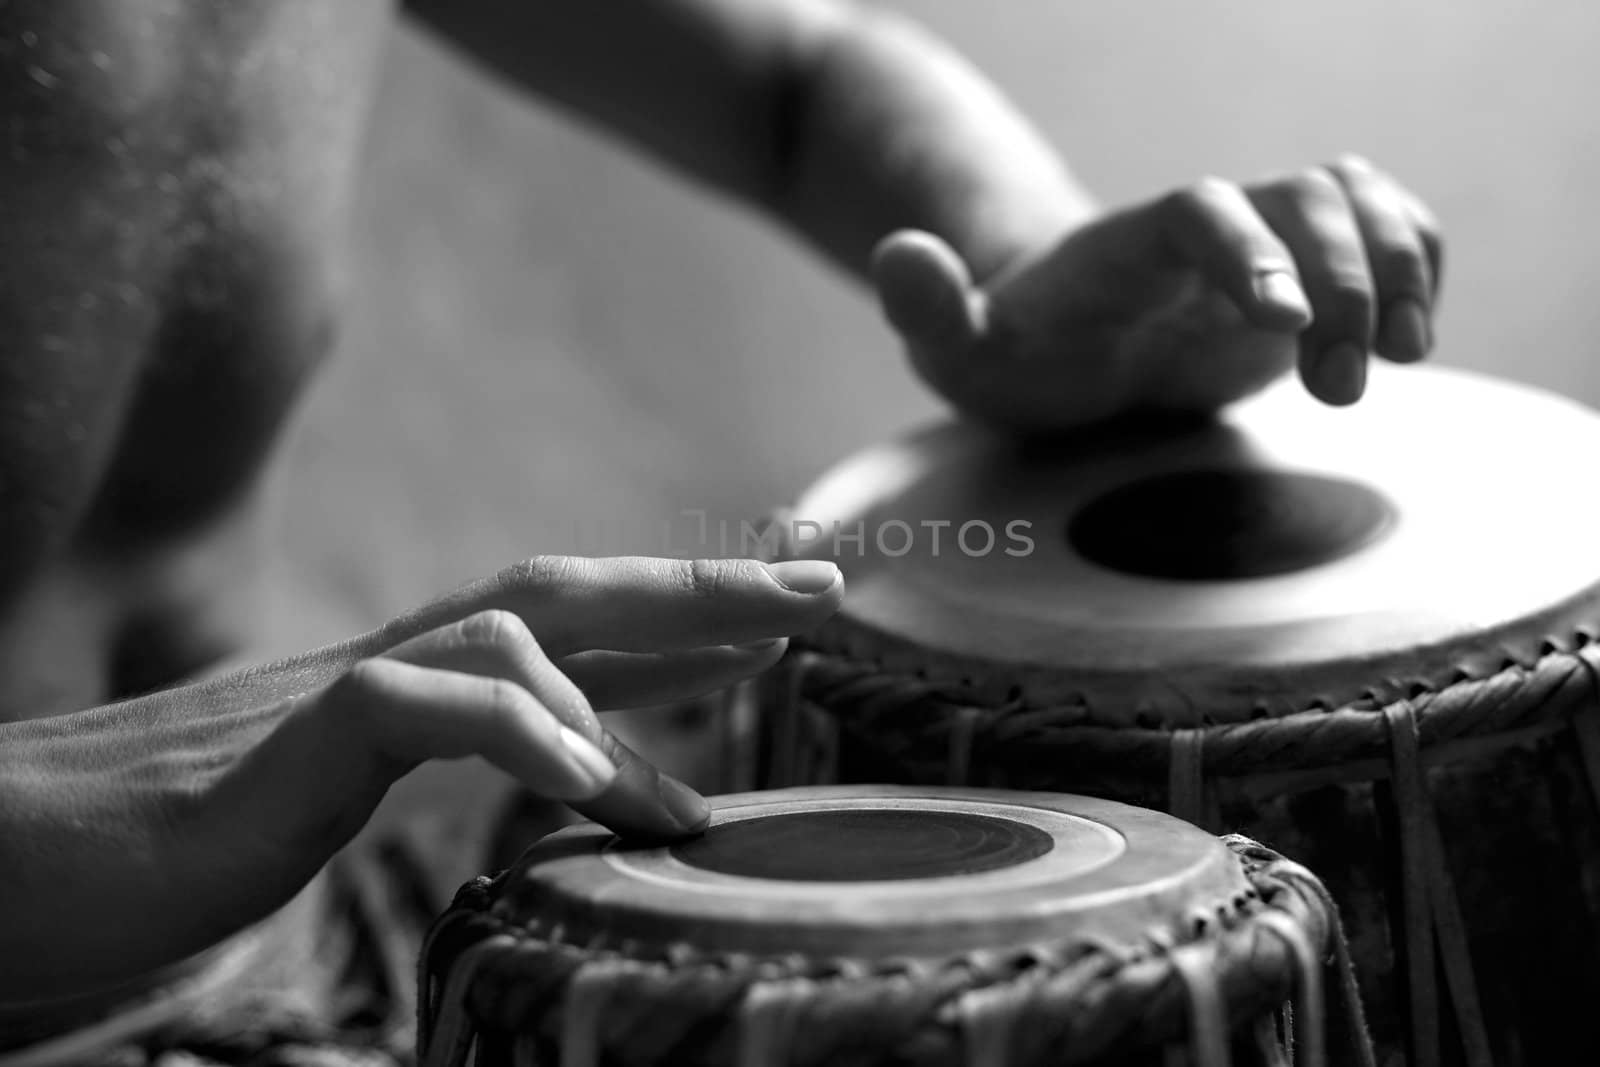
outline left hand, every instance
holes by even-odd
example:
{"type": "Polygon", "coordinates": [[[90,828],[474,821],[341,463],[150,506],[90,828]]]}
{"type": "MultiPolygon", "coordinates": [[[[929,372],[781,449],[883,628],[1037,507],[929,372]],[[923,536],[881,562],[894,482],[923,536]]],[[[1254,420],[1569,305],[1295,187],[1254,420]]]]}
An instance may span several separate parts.
{"type": "Polygon", "coordinates": [[[1416,362],[1430,352],[1443,253],[1436,220],[1417,197],[1363,159],[1348,157],[1330,165],[1246,186],[1210,178],[1147,203],[1100,216],[979,286],[958,254],[940,238],[917,230],[892,234],[877,249],[873,269],[885,312],[904,338],[918,371],[964,414],[1021,432],[1051,432],[1142,409],[1210,410],[1254,392],[1296,365],[1309,391],[1328,404],[1352,404],[1363,394],[1370,353],[1398,362],[1416,362]]]}

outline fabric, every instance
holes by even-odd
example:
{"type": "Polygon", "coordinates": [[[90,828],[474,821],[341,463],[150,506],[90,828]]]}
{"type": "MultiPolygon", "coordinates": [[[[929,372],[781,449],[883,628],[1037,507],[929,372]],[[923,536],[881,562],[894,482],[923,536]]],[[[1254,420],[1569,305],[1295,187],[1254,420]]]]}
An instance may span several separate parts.
{"type": "Polygon", "coordinates": [[[410,1067],[415,1058],[415,961],[425,929],[449,902],[436,898],[423,848],[399,835],[354,848],[339,856],[300,897],[262,924],[207,954],[202,964],[179,977],[65,1025],[58,1013],[21,1011],[0,1018],[0,1067],[217,1067],[410,1067]]]}

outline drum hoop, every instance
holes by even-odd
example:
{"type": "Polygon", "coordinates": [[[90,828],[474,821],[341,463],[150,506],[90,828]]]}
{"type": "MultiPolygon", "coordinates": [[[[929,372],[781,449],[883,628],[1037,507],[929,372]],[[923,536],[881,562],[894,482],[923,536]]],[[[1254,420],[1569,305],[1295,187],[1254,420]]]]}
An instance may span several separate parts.
{"type": "Polygon", "coordinates": [[[637,995],[642,987],[674,1009],[710,1017],[765,990],[801,990],[803,1002],[829,1012],[831,1023],[848,1029],[853,1014],[870,1023],[875,1039],[886,1038],[885,1017],[909,1033],[932,1028],[959,1041],[953,1017],[965,996],[1006,1004],[1020,1033],[1037,1026],[1058,1034],[1064,1023],[1106,1036],[1161,1041],[1182,1037],[1181,1009],[1151,1015],[1151,1003],[1164,997],[1180,998],[1185,988],[1184,953],[1201,951],[1230,1007],[1264,1011],[1305,990],[1304,944],[1309,943],[1320,961],[1343,939],[1336,910],[1321,883],[1305,869],[1246,837],[1224,837],[1253,891],[1191,914],[1184,940],[1155,929],[1141,944],[1113,945],[1086,938],[1000,950],[972,951],[938,961],[809,959],[803,957],[699,952],[685,944],[633,954],[634,943],[612,947],[573,943],[559,930],[494,914],[493,884],[480,879],[463,889],[452,908],[437,922],[422,963],[425,988],[454,988],[455,1004],[425,995],[425,1008],[450,1016],[451,1047],[464,1047],[463,1027],[527,1033],[536,1016],[507,981],[525,977],[546,990],[538,999],[553,1008],[566,1002],[548,983],[566,988],[585,970],[637,995]],[[1305,942],[1282,934],[1284,922],[1305,934],[1305,942]],[[1134,985],[1146,996],[1106,996],[1134,985]],[[1106,1030],[1104,1014],[1122,1015],[1106,1030]],[[459,974],[458,959],[474,973],[459,974]]]}
{"type": "Polygon", "coordinates": [[[1296,704],[1280,707],[1258,704],[1237,718],[1188,701],[1181,717],[1164,708],[1109,706],[1086,692],[1037,691],[1026,678],[1004,686],[983,684],[950,665],[909,666],[891,654],[867,657],[817,641],[795,641],[780,670],[798,673],[801,698],[840,720],[876,736],[881,730],[864,723],[892,719],[899,742],[914,749],[918,734],[934,735],[945,744],[957,718],[978,742],[1007,746],[1069,740],[1136,761],[1141,750],[1166,761],[1175,732],[1194,731],[1204,736],[1207,771],[1299,769],[1383,756],[1388,742],[1381,710],[1404,700],[1416,710],[1424,747],[1499,736],[1526,729],[1559,725],[1583,707],[1599,705],[1600,640],[1588,625],[1542,639],[1532,653],[1499,644],[1474,663],[1464,661],[1447,680],[1375,674],[1376,682],[1334,700],[1309,689],[1296,704]],[[1494,669],[1475,669],[1493,658],[1494,669]],[[1256,747],[1270,737],[1273,747],[1256,747]]]}

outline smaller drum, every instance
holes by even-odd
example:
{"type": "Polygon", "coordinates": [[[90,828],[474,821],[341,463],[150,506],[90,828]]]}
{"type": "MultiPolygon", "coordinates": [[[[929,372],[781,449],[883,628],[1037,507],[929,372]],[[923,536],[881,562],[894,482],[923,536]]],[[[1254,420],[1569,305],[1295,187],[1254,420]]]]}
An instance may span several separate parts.
{"type": "Polygon", "coordinates": [[[421,962],[419,1051],[427,1065],[461,1065],[475,1046],[478,1065],[838,1065],[1227,1064],[1279,1064],[1291,1042],[1301,1063],[1322,1064],[1329,1039],[1340,1063],[1371,1062],[1334,910],[1319,882],[1306,870],[1243,838],[1218,839],[1171,816],[1109,801],[1050,793],[903,787],[826,787],[719,796],[705,835],[670,847],[628,848],[595,824],[563,829],[535,845],[507,872],[466,885],[430,934],[421,962]],[[1325,1027],[1324,990],[1340,1016],[1325,1027]]]}

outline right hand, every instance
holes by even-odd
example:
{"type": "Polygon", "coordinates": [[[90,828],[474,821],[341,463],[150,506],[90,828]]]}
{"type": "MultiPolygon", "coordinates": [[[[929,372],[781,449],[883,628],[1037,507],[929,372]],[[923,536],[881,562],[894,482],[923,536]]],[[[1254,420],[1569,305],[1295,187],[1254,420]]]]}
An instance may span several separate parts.
{"type": "Polygon", "coordinates": [[[660,840],[697,833],[709,818],[704,799],[639,758],[602,727],[595,710],[669,703],[724,687],[776,663],[788,635],[813,628],[838,609],[843,581],[831,563],[547,558],[520,564],[349,642],[224,678],[69,715],[0,724],[0,871],[0,1000],[64,995],[133,977],[213,944],[286,903],[364,825],[391,784],[423,761],[480,756],[540,795],[559,800],[624,835],[660,840]]]}
{"type": "Polygon", "coordinates": [[[1251,394],[1296,366],[1308,391],[1330,405],[1349,405],[1363,396],[1370,354],[1406,364],[1424,358],[1431,348],[1444,251],[1438,223],[1425,203],[1395,179],[1356,156],[1243,185],[1212,179],[1092,219],[1040,246],[1019,248],[1011,266],[978,284],[957,250],[932,233],[906,230],[884,239],[874,256],[874,275],[887,316],[903,337],[917,371],[963,414],[1023,434],[1051,434],[1138,410],[1211,411],[1251,394]]]}

